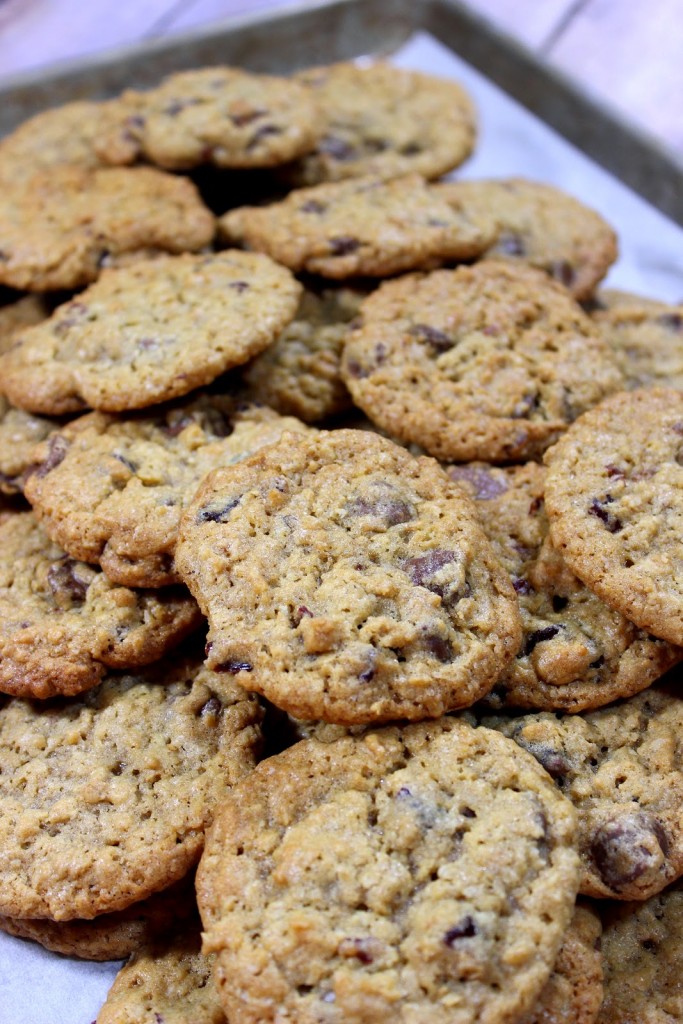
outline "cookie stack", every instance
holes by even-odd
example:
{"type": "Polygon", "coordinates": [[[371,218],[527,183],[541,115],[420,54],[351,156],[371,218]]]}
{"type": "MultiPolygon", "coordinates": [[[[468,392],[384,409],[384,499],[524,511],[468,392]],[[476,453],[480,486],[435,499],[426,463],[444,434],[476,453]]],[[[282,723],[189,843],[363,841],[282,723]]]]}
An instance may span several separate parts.
{"type": "Polygon", "coordinates": [[[683,608],[679,582],[683,413],[677,373],[683,309],[595,289],[617,255],[615,233],[598,214],[548,186],[526,181],[436,181],[467,158],[475,142],[474,106],[458,84],[380,64],[308,69],[286,80],[218,67],[174,74],[152,90],[45,111],[0,143],[0,282],[8,291],[0,316],[0,693],[0,740],[5,752],[0,780],[0,928],[64,954],[103,960],[130,956],[97,1020],[101,1024],[272,1022],[608,1024],[645,1019],[642,998],[662,1022],[683,1017],[683,992],[676,967],[678,879],[683,873],[682,705],[668,671],[683,659],[683,608]],[[624,1000],[623,964],[647,973],[647,985],[624,1000]]]}

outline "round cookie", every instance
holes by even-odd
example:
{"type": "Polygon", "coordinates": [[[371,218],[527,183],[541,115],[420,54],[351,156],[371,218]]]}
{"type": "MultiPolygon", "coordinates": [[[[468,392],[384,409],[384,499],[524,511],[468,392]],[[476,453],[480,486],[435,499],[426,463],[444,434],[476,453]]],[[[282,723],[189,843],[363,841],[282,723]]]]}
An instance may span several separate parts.
{"type": "Polygon", "coordinates": [[[7,494],[22,494],[26,475],[33,463],[32,452],[36,445],[61,425],[58,421],[36,416],[11,406],[5,397],[0,392],[0,492],[7,494]]]}
{"type": "Polygon", "coordinates": [[[619,393],[584,415],[549,453],[545,497],[553,542],[573,571],[606,602],[642,628],[675,644],[683,645],[683,579],[678,571],[683,523],[683,469],[681,465],[683,438],[683,394],[667,388],[619,393]]]}
{"type": "Polygon", "coordinates": [[[520,605],[524,637],[517,659],[484,699],[489,708],[516,707],[573,712],[599,707],[645,689],[683,657],[683,649],[651,636],[606,604],[574,576],[550,540],[544,505],[545,469],[534,462],[506,469],[477,464],[449,467],[449,475],[475,498],[480,521],[499,559],[511,577],[520,605]]]}
{"type": "Polygon", "coordinates": [[[349,323],[357,316],[361,302],[368,292],[349,288],[327,288],[317,291],[305,288],[295,319],[280,333],[275,342],[249,364],[243,374],[248,396],[265,403],[282,413],[297,416],[306,422],[315,422],[344,411],[351,406],[351,399],[340,373],[341,354],[349,323]]]}
{"type": "Polygon", "coordinates": [[[202,956],[199,922],[192,922],[190,926],[172,931],[164,940],[160,939],[135,953],[130,960],[120,971],[94,1024],[173,1024],[227,1024],[212,975],[215,956],[202,956]]]}
{"type": "Polygon", "coordinates": [[[567,288],[577,300],[584,300],[590,297],[617,257],[617,239],[614,231],[600,215],[563,191],[545,184],[519,178],[511,179],[448,182],[438,186],[440,195],[459,209],[464,208],[475,222],[481,221],[487,228],[492,217],[496,223],[495,239],[484,256],[522,261],[545,271],[567,288]]]}
{"type": "Polygon", "coordinates": [[[215,976],[227,1017],[249,1024],[268,1019],[276,1005],[281,1017],[307,1024],[317,1021],[374,1024],[389,1020],[402,1024],[418,1020],[442,1024],[511,1021],[530,1008],[549,975],[573,911],[577,875],[573,811],[536,764],[495,733],[448,719],[380,730],[327,743],[307,740],[264,762],[222,802],[197,875],[197,895],[205,930],[204,950],[217,954],[215,976]]]}
{"type": "Polygon", "coordinates": [[[602,947],[605,976],[605,996],[597,1024],[678,1024],[683,1018],[683,884],[679,882],[644,902],[604,906],[602,947]]]}
{"type": "Polygon", "coordinates": [[[562,287],[534,268],[497,261],[482,261],[472,266],[408,276],[384,284],[362,304],[360,327],[347,336],[341,372],[356,404],[384,429],[405,442],[418,444],[434,455],[445,460],[502,462],[538,457],[579,414],[619,387],[622,379],[609,350],[592,323],[562,287]]]}
{"type": "Polygon", "coordinates": [[[579,814],[579,849],[584,869],[580,892],[595,897],[628,900],[645,899],[661,890],[683,872],[683,775],[680,770],[683,739],[683,702],[674,689],[649,689],[623,702],[581,715],[562,716],[545,712],[516,718],[482,717],[482,723],[500,730],[534,755],[576,807],[579,814]]]}
{"type": "Polygon", "coordinates": [[[603,980],[602,957],[600,950],[602,927],[598,914],[584,901],[578,904],[550,976],[532,1010],[520,1019],[519,1024],[595,1024],[603,998],[603,980]]]}
{"type": "Polygon", "coordinates": [[[295,81],[280,77],[253,74],[238,68],[216,66],[180,72],[169,76],[157,87],[145,92],[130,90],[108,105],[95,146],[97,154],[107,163],[128,164],[141,158],[165,168],[179,170],[207,163],[226,168],[270,167],[298,157],[312,148],[322,129],[322,119],[312,92],[295,81]]]}
{"type": "Polygon", "coordinates": [[[0,204],[0,284],[33,291],[76,288],[96,279],[105,260],[123,253],[154,249],[175,253],[201,249],[211,241],[214,233],[214,218],[202,203],[194,186],[187,180],[150,168],[104,168],[92,171],[65,165],[24,177],[10,184],[4,183],[0,204]]]}
{"type": "Polygon", "coordinates": [[[41,705],[16,699],[8,700],[0,710],[0,748],[4,770],[0,776],[0,913],[13,917],[48,917],[56,921],[86,919],[125,908],[180,880],[198,860],[217,799],[253,766],[260,733],[258,703],[228,678],[208,671],[196,656],[166,659],[135,675],[111,674],[100,686],[77,699],[41,705]]]}
{"type": "Polygon", "coordinates": [[[604,310],[598,310],[591,315],[614,354],[623,375],[626,389],[659,386],[683,390],[683,305],[677,306],[634,301],[630,304],[619,304],[604,310]]]}
{"type": "Polygon", "coordinates": [[[142,408],[180,396],[209,382],[263,350],[295,315],[301,287],[288,271],[263,255],[232,250],[217,254],[186,254],[143,261],[126,267],[104,271],[99,280],[68,303],[58,308],[49,320],[20,333],[13,348],[0,359],[3,388],[13,403],[32,412],[54,414],[78,411],[88,405],[108,412],[142,408]]]}
{"type": "Polygon", "coordinates": [[[473,702],[490,688],[517,651],[520,639],[517,599],[476,520],[472,505],[432,460],[416,458],[386,439],[365,431],[339,430],[307,436],[290,434],[236,465],[216,470],[205,479],[182,520],[176,558],[178,569],[210,621],[208,665],[233,674],[242,685],[260,693],[295,717],[347,724],[432,717],[473,702]]]}
{"type": "Polygon", "coordinates": [[[159,591],[136,591],[113,584],[101,571],[67,556],[62,549],[51,542],[30,511],[6,515],[0,523],[0,692],[43,699],[59,695],[72,695],[96,686],[110,668],[132,668],[154,662],[202,623],[198,607],[183,588],[159,591]]]}
{"type": "Polygon", "coordinates": [[[105,104],[86,101],[77,101],[46,110],[26,120],[7,136],[0,140],[0,180],[10,184],[26,176],[27,171],[47,171],[63,165],[77,166],[86,170],[92,170],[102,165],[93,148],[94,139],[101,127],[105,104]]]}
{"type": "Polygon", "coordinates": [[[12,918],[0,915],[0,930],[16,937],[34,941],[50,951],[91,961],[123,960],[157,937],[167,934],[171,928],[182,922],[188,925],[196,917],[196,901],[194,891],[194,872],[170,887],[120,911],[101,915],[91,920],[54,921],[38,918],[12,918]]]}
{"type": "Polygon", "coordinates": [[[472,151],[476,134],[474,106],[465,90],[455,82],[380,62],[361,66],[349,62],[305,69],[294,78],[311,89],[321,108],[326,123],[323,135],[312,152],[287,169],[287,177],[300,186],[372,174],[389,179],[414,171],[428,178],[436,178],[462,163],[472,151]]]}
{"type": "Polygon", "coordinates": [[[74,557],[100,564],[110,580],[129,586],[164,586],[179,582],[174,557],[178,528],[183,509],[191,500],[203,476],[212,469],[239,461],[259,448],[279,440],[283,430],[305,431],[304,425],[292,417],[280,417],[270,409],[244,403],[230,397],[206,394],[125,418],[93,412],[70,423],[33,452],[35,471],[27,478],[27,494],[47,532],[74,557]]]}
{"type": "Polygon", "coordinates": [[[265,252],[294,271],[306,271],[334,279],[363,275],[384,277],[407,270],[433,267],[445,261],[475,258],[484,250],[490,238],[461,211],[454,210],[418,175],[407,175],[387,182],[376,176],[369,176],[292,191],[283,201],[260,207],[238,207],[218,219],[219,233],[226,242],[245,244],[252,249],[265,252]]]}

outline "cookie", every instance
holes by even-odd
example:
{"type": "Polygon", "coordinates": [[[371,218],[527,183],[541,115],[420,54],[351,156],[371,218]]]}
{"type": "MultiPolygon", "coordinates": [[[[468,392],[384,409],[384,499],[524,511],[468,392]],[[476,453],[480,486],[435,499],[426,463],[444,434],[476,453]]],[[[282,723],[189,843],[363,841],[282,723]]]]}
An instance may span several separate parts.
{"type": "Polygon", "coordinates": [[[127,90],[119,99],[108,104],[95,145],[96,153],[108,164],[129,164],[141,158],[168,169],[181,170],[208,163],[227,168],[269,167],[294,159],[312,148],[322,129],[322,121],[313,93],[297,82],[280,77],[253,74],[238,68],[216,66],[181,72],[169,76],[156,88],[143,92],[127,90]]]}
{"type": "Polygon", "coordinates": [[[608,604],[642,628],[677,645],[683,645],[683,581],[678,570],[680,541],[683,530],[683,470],[681,460],[683,429],[683,395],[670,389],[649,389],[617,394],[583,416],[549,453],[545,495],[553,542],[573,571],[608,604]]]}
{"type": "Polygon", "coordinates": [[[454,210],[419,175],[409,175],[386,182],[374,175],[295,190],[280,202],[261,207],[237,207],[218,220],[219,235],[228,243],[239,243],[266,253],[294,271],[306,271],[334,279],[363,275],[382,277],[413,269],[433,267],[445,261],[475,258],[484,250],[490,237],[463,214],[454,210]]]}
{"type": "Polygon", "coordinates": [[[174,560],[178,527],[184,507],[190,502],[203,476],[211,469],[238,461],[263,446],[278,441],[283,431],[305,431],[304,425],[290,417],[281,417],[265,407],[244,404],[228,396],[203,395],[125,418],[94,412],[71,422],[34,451],[34,471],[26,482],[27,494],[48,533],[74,557],[100,564],[110,580],[130,586],[164,586],[179,582],[174,560]]]}
{"type": "Polygon", "coordinates": [[[67,556],[62,549],[51,542],[30,511],[7,515],[0,524],[0,692],[43,699],[58,695],[73,695],[97,685],[110,668],[131,668],[152,663],[202,623],[198,609],[184,589],[139,592],[113,584],[101,571],[67,556]]]}
{"type": "Polygon", "coordinates": [[[449,182],[438,186],[441,197],[466,210],[475,223],[480,220],[487,228],[493,216],[496,225],[495,239],[484,256],[522,261],[545,271],[567,288],[577,300],[584,300],[590,297],[618,255],[616,235],[610,225],[596,212],[561,190],[548,185],[519,178],[449,182]]]}
{"type": "Polygon", "coordinates": [[[94,150],[93,142],[101,127],[105,104],[88,101],[77,101],[46,110],[28,119],[0,141],[0,181],[10,184],[26,177],[27,171],[48,171],[66,165],[77,166],[85,170],[92,170],[102,165],[94,150]]]}
{"type": "Polygon", "coordinates": [[[22,328],[41,322],[48,317],[53,310],[53,305],[42,295],[27,295],[20,298],[16,297],[18,293],[12,293],[8,288],[7,293],[12,296],[11,300],[0,306],[0,355],[9,350],[12,345],[15,332],[22,328]]]}
{"type": "Polygon", "coordinates": [[[660,386],[683,390],[683,306],[670,306],[646,302],[620,303],[604,310],[596,310],[592,315],[604,338],[613,351],[624,378],[625,387],[629,389],[660,386]]]}
{"type": "Polygon", "coordinates": [[[170,931],[169,935],[152,943],[133,955],[130,961],[120,971],[94,1024],[191,1024],[227,1024],[212,976],[213,956],[203,956],[200,951],[201,941],[198,921],[187,927],[170,931]]]}
{"type": "Polygon", "coordinates": [[[4,182],[0,205],[0,284],[31,291],[77,288],[97,279],[103,262],[111,256],[134,251],[155,249],[175,253],[200,249],[210,242],[214,233],[214,218],[201,201],[195,188],[189,181],[149,168],[105,168],[89,171],[76,167],[65,166],[23,177],[9,185],[4,182]]]}
{"type": "Polygon", "coordinates": [[[257,703],[227,678],[208,671],[196,655],[165,660],[135,674],[110,674],[100,686],[76,699],[39,705],[18,699],[7,700],[0,710],[0,748],[4,770],[0,776],[0,914],[13,917],[48,917],[57,921],[84,919],[124,909],[181,879],[198,860],[217,797],[252,768],[258,743],[260,713],[257,703]]]}
{"type": "Polygon", "coordinates": [[[3,389],[13,403],[36,413],[58,414],[78,411],[88,406],[110,412],[142,408],[183,395],[211,381],[234,366],[242,364],[266,347],[293,318],[302,288],[289,272],[261,254],[228,251],[218,254],[187,254],[165,257],[103,272],[99,280],[66,304],[59,307],[48,321],[20,333],[13,348],[0,359],[3,389]]]}
{"type": "Polygon", "coordinates": [[[602,945],[605,974],[605,996],[597,1024],[678,1024],[683,1018],[683,885],[679,882],[644,902],[605,906],[603,914],[604,927],[602,945]]]}
{"type": "Polygon", "coordinates": [[[519,1024],[595,1024],[603,998],[603,972],[600,948],[602,928],[600,917],[586,902],[580,902],[577,906],[551,974],[532,1010],[520,1019],[519,1024]]]}
{"type": "Polygon", "coordinates": [[[0,929],[8,934],[36,942],[52,952],[93,961],[119,960],[126,958],[157,937],[163,936],[180,923],[187,925],[196,917],[196,901],[194,893],[194,873],[170,887],[121,911],[101,915],[91,920],[79,920],[56,922],[41,918],[27,919],[11,918],[0,915],[0,929]]]}
{"type": "Polygon", "coordinates": [[[341,371],[355,403],[392,436],[420,446],[444,460],[505,462],[538,457],[579,414],[619,387],[622,380],[612,356],[593,324],[562,287],[534,268],[490,260],[454,270],[440,270],[424,276],[412,275],[384,284],[362,304],[361,326],[347,337],[341,371]]]}
{"type": "Polygon", "coordinates": [[[350,323],[358,313],[361,301],[367,293],[359,289],[343,288],[327,288],[317,291],[305,288],[295,319],[282,331],[273,344],[251,362],[243,373],[248,395],[272,407],[282,413],[299,417],[306,422],[315,422],[344,411],[351,406],[350,395],[341,378],[340,365],[344,340],[350,323]]]}
{"type": "Polygon", "coordinates": [[[323,1020],[333,1022],[428,1021],[434,1024],[511,1021],[529,1009],[549,975],[573,911],[577,875],[573,811],[538,766],[502,737],[449,718],[372,732],[323,744],[309,739],[264,762],[222,802],[197,875],[197,890],[206,952],[218,954],[215,976],[227,1018],[249,1024],[265,1020],[277,1005],[279,1017],[307,1024],[323,1020]]]}
{"type": "Polygon", "coordinates": [[[0,492],[11,495],[22,493],[26,474],[32,466],[32,452],[37,443],[45,439],[49,434],[60,426],[59,421],[36,416],[13,407],[0,392],[0,492]]]}
{"type": "Polygon", "coordinates": [[[520,636],[516,596],[476,521],[473,506],[432,460],[418,459],[382,437],[365,431],[339,430],[307,436],[289,434],[236,465],[216,470],[204,480],[182,521],[175,562],[210,622],[208,665],[235,675],[236,680],[296,717],[346,724],[431,717],[471,703],[488,690],[517,652],[520,636]]]}
{"type": "Polygon", "coordinates": [[[300,186],[366,175],[376,175],[388,179],[416,171],[427,178],[436,178],[462,163],[473,150],[476,132],[476,118],[473,103],[463,88],[455,82],[377,62],[369,65],[340,63],[325,67],[308,68],[294,77],[312,91],[321,108],[325,121],[324,133],[312,152],[287,169],[287,177],[300,186]]]}
{"type": "Polygon", "coordinates": [[[475,498],[481,523],[499,559],[511,577],[519,601],[525,638],[515,661],[484,700],[490,708],[515,707],[574,712],[602,706],[645,689],[683,657],[683,650],[649,635],[607,605],[574,576],[550,540],[544,505],[545,469],[534,462],[506,469],[477,464],[449,467],[449,475],[475,498]]]}
{"type": "Polygon", "coordinates": [[[573,716],[546,713],[509,718],[483,716],[482,723],[500,730],[530,752],[553,777],[564,794],[575,804],[579,815],[579,849],[583,865],[582,894],[623,900],[644,899],[659,892],[683,872],[683,776],[680,770],[683,738],[683,702],[674,689],[654,688],[609,707],[573,716]]]}

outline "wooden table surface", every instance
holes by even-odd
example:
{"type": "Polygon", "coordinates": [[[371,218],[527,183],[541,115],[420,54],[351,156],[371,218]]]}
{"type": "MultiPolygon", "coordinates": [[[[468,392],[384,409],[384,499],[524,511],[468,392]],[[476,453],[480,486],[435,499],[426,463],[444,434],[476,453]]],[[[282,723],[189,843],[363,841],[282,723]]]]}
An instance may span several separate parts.
{"type": "MultiPolygon", "coordinates": [[[[465,0],[468,5],[569,75],[575,77],[602,102],[613,106],[683,156],[683,120],[681,108],[683,93],[683,60],[680,55],[683,32],[680,22],[681,0],[650,0],[647,4],[633,0],[465,0]]],[[[182,31],[236,14],[283,6],[293,0],[89,0],[0,0],[0,79],[15,72],[121,45],[182,31]]]]}

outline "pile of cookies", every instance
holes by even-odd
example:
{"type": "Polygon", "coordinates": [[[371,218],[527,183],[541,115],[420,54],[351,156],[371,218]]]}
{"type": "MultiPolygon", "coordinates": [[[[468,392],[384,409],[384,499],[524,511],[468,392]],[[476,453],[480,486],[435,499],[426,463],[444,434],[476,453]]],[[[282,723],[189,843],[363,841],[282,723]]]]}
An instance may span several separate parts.
{"type": "Polygon", "coordinates": [[[476,135],[474,105],[457,84],[379,64],[308,69],[285,80],[221,67],[174,74],[152,90],[46,111],[0,142],[0,494],[0,747],[0,928],[62,954],[98,960],[131,958],[115,981],[97,1024],[380,1023],[664,1024],[683,1019],[680,942],[683,859],[682,707],[672,671],[683,658],[683,597],[679,570],[683,514],[683,308],[597,288],[617,254],[616,234],[598,214],[551,187],[525,180],[441,181],[471,153],[476,135]]]}

